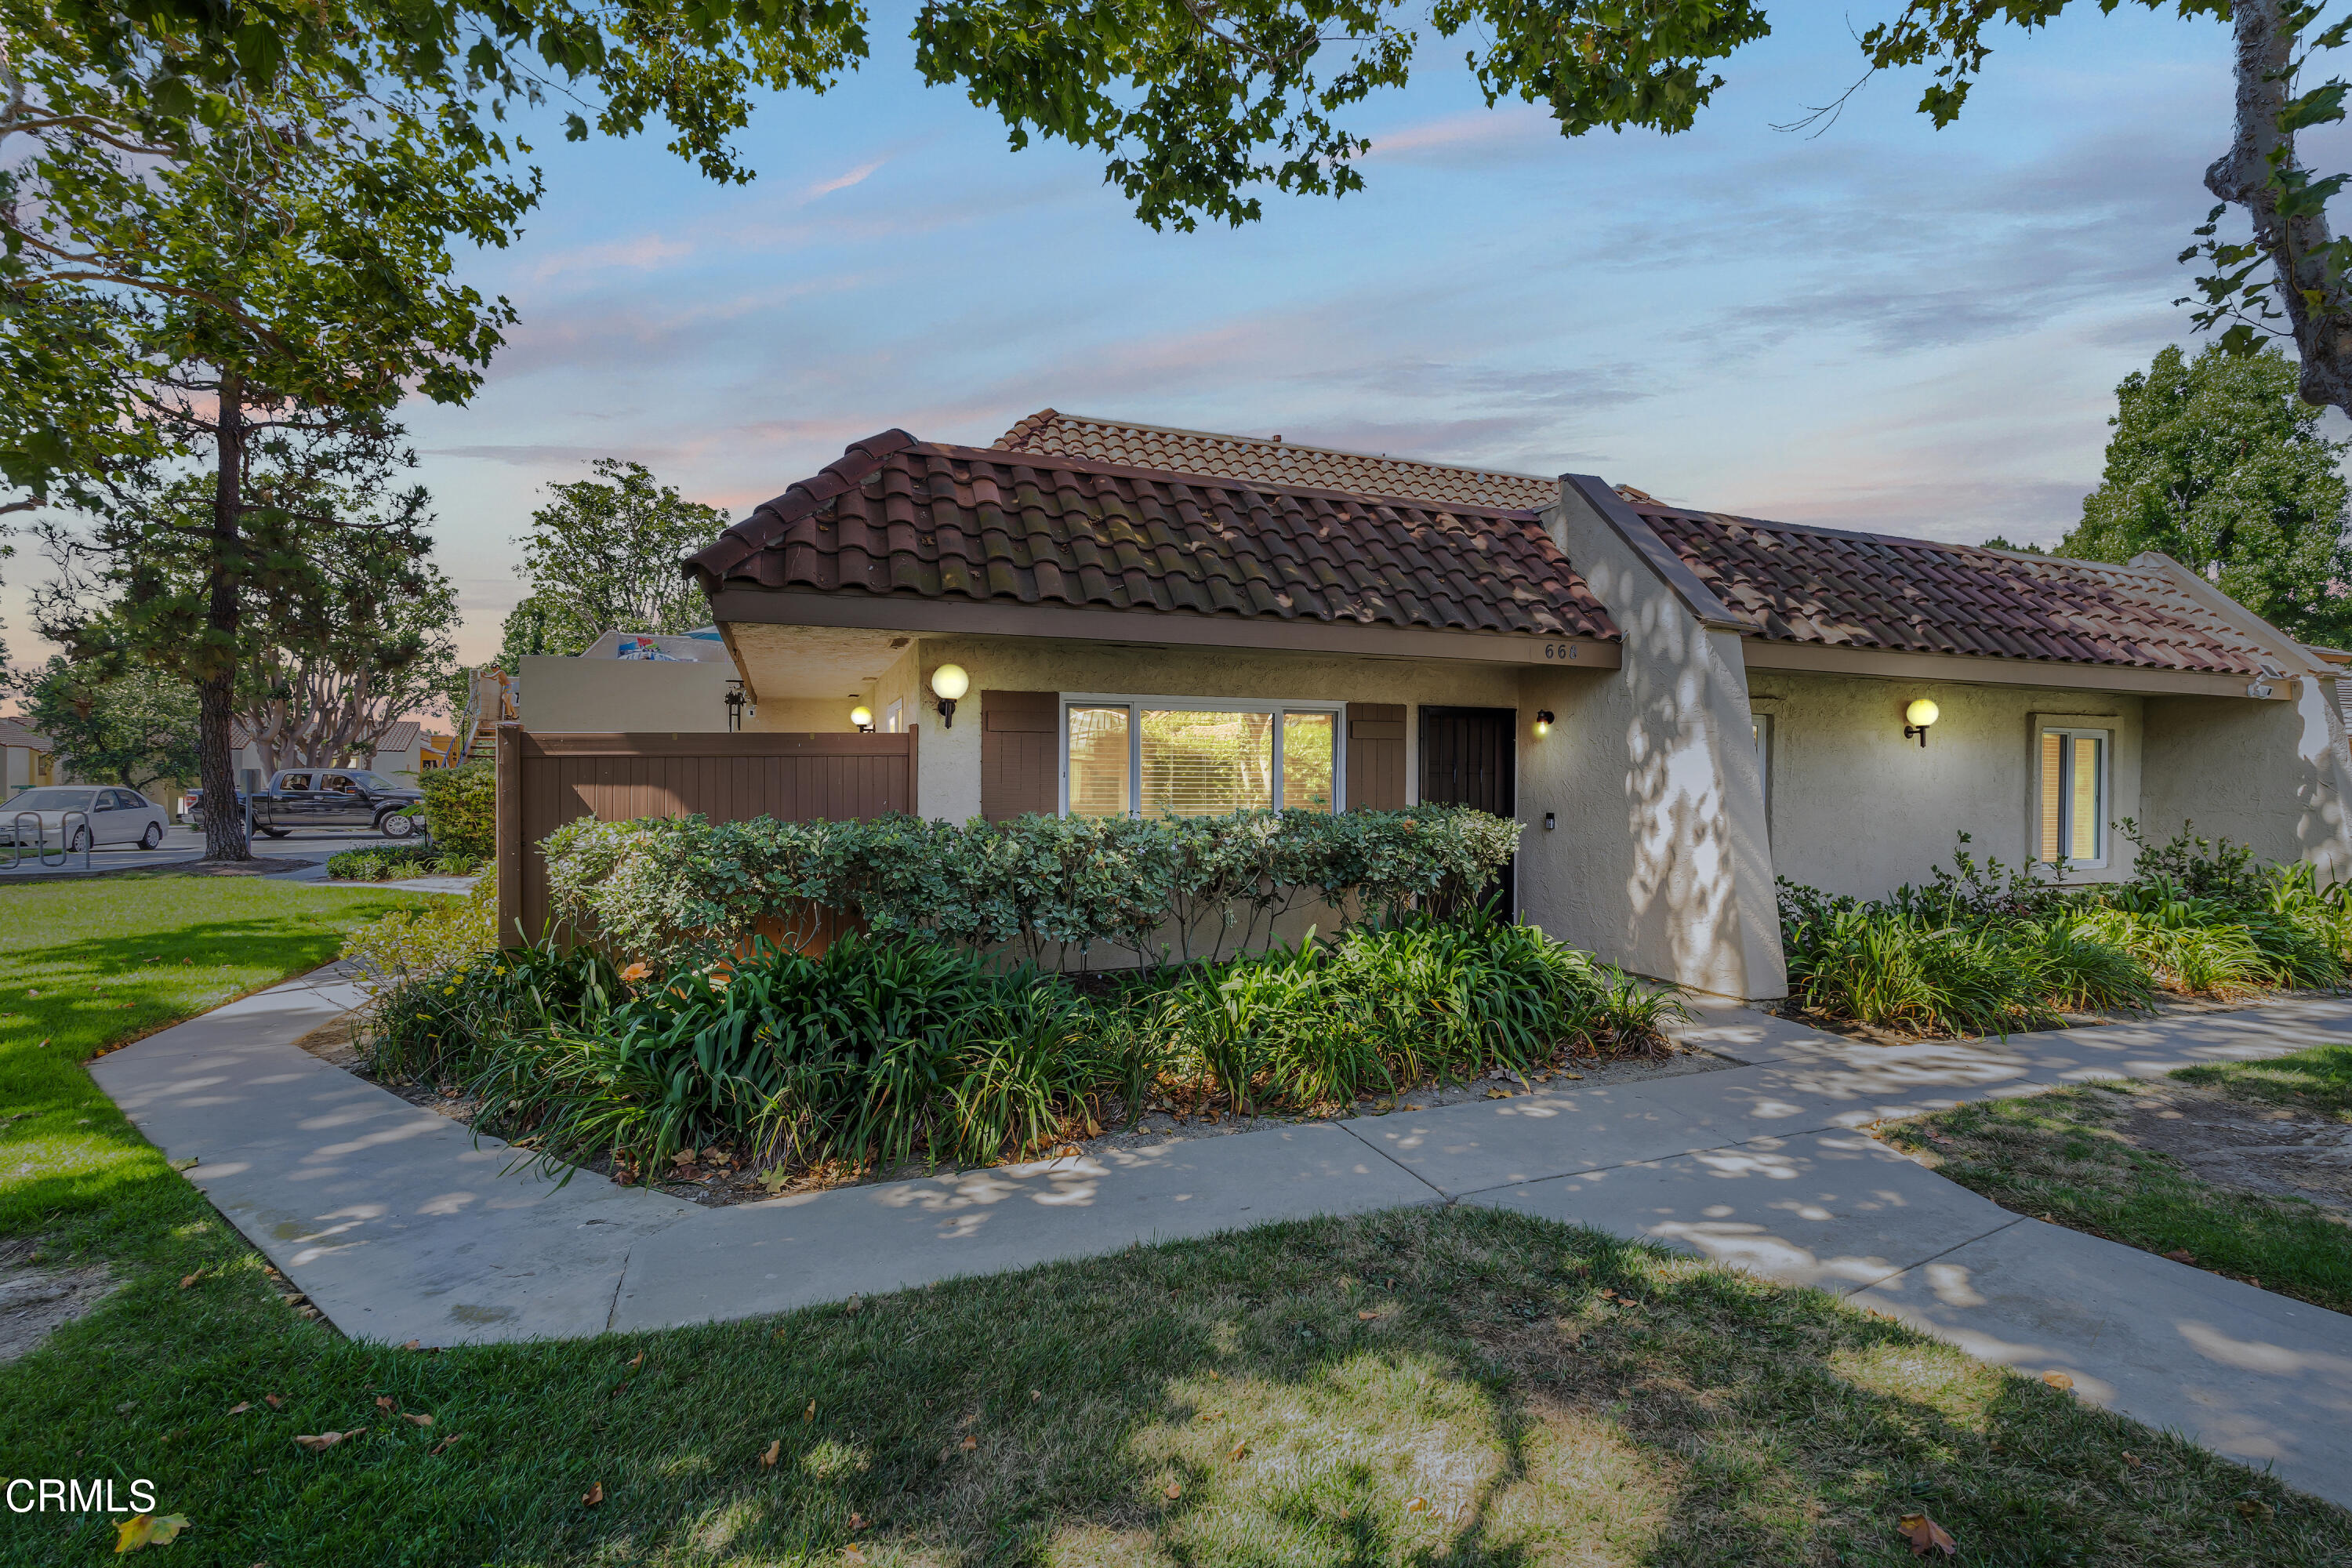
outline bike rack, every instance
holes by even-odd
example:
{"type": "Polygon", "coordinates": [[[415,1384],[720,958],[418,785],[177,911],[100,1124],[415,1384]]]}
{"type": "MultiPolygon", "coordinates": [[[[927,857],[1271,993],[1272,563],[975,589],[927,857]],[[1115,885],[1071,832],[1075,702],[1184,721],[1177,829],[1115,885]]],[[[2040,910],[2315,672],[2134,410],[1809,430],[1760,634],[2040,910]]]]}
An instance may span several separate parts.
{"type": "Polygon", "coordinates": [[[45,831],[38,814],[31,811],[18,811],[12,819],[11,848],[12,858],[9,868],[12,872],[20,866],[23,857],[22,829],[28,818],[35,828],[37,862],[47,866],[45,831]]]}
{"type": "MultiPolygon", "coordinates": [[[[62,868],[69,858],[74,837],[68,826],[74,817],[80,816],[83,826],[83,870],[92,869],[90,858],[95,841],[94,825],[88,812],[78,810],[70,810],[61,815],[60,823],[61,842],[58,866],[62,868]]],[[[45,854],[41,864],[47,864],[45,854]]]]}

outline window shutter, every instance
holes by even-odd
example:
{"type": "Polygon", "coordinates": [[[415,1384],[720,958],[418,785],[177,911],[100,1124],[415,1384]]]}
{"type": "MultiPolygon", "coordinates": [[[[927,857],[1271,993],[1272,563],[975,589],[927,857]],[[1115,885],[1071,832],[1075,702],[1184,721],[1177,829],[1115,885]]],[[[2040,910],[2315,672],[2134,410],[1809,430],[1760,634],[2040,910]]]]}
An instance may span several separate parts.
{"type": "Polygon", "coordinates": [[[1059,810],[1059,693],[986,690],[979,693],[982,728],[982,816],[990,822],[1003,822],[1026,814],[1055,815],[1059,810]]]}
{"type": "Polygon", "coordinates": [[[1346,803],[1349,808],[1400,809],[1406,805],[1406,708],[1401,704],[1350,703],[1347,707],[1346,803]]]}

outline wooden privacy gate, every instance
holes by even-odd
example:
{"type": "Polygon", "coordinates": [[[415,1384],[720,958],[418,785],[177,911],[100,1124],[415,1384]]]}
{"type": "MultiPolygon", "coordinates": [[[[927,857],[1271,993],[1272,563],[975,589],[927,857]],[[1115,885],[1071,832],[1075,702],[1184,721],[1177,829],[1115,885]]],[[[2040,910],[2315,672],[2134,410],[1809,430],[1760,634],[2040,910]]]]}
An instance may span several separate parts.
{"type": "Polygon", "coordinates": [[[782,820],[852,820],[915,811],[919,733],[534,733],[507,723],[498,730],[496,758],[498,921],[501,945],[517,945],[548,929],[548,882],[540,844],[555,827],[585,816],[604,820],[699,815],[717,822],[768,817],[782,820]]]}

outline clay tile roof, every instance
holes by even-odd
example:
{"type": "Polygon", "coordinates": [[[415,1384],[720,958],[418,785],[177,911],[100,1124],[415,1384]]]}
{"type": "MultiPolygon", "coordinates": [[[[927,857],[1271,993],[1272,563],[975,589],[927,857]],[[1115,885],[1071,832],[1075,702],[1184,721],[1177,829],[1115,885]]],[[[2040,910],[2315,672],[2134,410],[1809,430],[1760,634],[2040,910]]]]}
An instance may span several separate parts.
{"type": "Polygon", "coordinates": [[[998,450],[1085,458],[1131,467],[1339,490],[1359,494],[1495,508],[1537,510],[1559,500],[1559,479],[1339,451],[1270,439],[1186,430],[1071,415],[1047,408],[1020,421],[992,445],[998,450]]]}
{"type": "Polygon", "coordinates": [[[851,445],[842,458],[761,507],[683,564],[712,592],[736,585],[987,601],[1614,639],[1617,628],[1530,511],[1404,499],[1129,466],[1090,458],[929,444],[898,429],[851,445]]]}
{"type": "Polygon", "coordinates": [[[2094,563],[1686,510],[1643,500],[1630,502],[1731,611],[1753,622],[1769,639],[1907,651],[1974,655],[2252,676],[2261,673],[2267,657],[2263,646],[2192,597],[2156,568],[2094,563]]]}

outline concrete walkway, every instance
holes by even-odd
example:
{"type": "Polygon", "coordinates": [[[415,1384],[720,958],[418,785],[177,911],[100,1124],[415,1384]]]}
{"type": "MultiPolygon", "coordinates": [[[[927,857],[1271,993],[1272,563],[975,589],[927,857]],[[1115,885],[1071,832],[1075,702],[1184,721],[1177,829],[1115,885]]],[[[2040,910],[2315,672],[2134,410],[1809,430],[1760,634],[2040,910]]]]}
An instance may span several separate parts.
{"type": "Polygon", "coordinates": [[[2352,1507],[2352,1319],[2000,1209],[1872,1141],[1867,1124],[1978,1099],[2105,1078],[2151,1077],[2192,1062],[2259,1058],[2352,1036],[2352,1001],[2327,1000],[1990,1041],[1882,1047],[1841,1039],[1739,1008],[1710,1011],[1684,1036],[1748,1065],[1626,1087],[1558,1089],[1436,1110],[1163,1144],[711,1209],[582,1174],[565,1187],[509,1173],[510,1152],[312,1058],[289,1043],[360,999],[330,970],[161,1033],[91,1065],[99,1082],[210,1197],[342,1330],[363,1337],[432,1344],[648,1329],[749,1315],[1270,1221],[1450,1201],[1490,1205],[1657,1241],[1781,1280],[1840,1292],[2000,1363],[2070,1373],[2079,1394],[2277,1473],[2294,1486],[2352,1507]]]}

